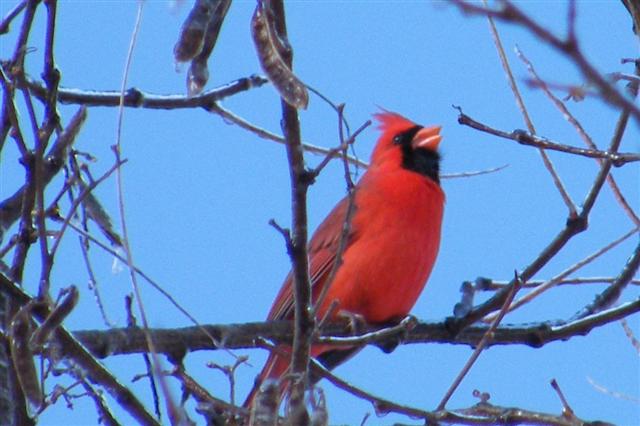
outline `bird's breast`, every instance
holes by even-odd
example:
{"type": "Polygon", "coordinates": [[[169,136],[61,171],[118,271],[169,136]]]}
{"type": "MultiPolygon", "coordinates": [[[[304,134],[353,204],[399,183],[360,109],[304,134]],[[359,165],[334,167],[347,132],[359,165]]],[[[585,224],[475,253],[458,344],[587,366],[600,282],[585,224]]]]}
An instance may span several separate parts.
{"type": "Polygon", "coordinates": [[[439,246],[444,200],[444,194],[436,183],[411,172],[402,171],[393,175],[386,174],[383,179],[376,176],[365,176],[356,193],[356,210],[352,222],[353,228],[357,230],[357,236],[343,254],[343,261],[322,305],[327,306],[333,300],[337,300],[341,310],[361,315],[369,322],[384,322],[407,315],[415,303],[423,288],[435,262],[439,246]]]}

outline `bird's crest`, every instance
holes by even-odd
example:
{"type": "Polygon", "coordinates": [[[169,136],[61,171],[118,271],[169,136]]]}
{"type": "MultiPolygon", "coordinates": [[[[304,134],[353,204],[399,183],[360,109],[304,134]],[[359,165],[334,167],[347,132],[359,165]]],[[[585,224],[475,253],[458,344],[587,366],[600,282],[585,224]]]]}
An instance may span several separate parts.
{"type": "Polygon", "coordinates": [[[403,131],[415,126],[416,124],[410,120],[397,113],[383,109],[382,111],[374,114],[374,118],[378,121],[379,125],[378,128],[385,134],[395,134],[403,131]]]}

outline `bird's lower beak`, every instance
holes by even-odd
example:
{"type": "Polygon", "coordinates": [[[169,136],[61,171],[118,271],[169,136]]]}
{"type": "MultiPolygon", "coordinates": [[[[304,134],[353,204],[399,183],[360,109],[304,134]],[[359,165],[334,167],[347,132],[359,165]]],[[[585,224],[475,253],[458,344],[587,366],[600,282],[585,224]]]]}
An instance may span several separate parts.
{"type": "Polygon", "coordinates": [[[425,127],[418,131],[414,137],[412,141],[412,146],[414,149],[419,148],[429,149],[435,151],[437,150],[438,146],[442,139],[442,137],[440,134],[441,126],[434,126],[430,127],[425,127]]]}

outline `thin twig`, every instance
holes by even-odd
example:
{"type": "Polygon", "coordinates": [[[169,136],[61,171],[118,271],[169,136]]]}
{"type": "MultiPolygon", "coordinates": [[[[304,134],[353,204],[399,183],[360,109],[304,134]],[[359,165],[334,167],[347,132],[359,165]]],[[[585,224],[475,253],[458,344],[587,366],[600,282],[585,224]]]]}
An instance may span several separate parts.
{"type": "Polygon", "coordinates": [[[621,319],[620,323],[624,330],[627,337],[632,345],[636,350],[638,353],[639,356],[640,354],[640,340],[637,339],[633,331],[629,325],[626,319],[621,319]]]}
{"type": "Polygon", "coordinates": [[[76,213],[77,208],[81,205],[82,202],[96,187],[107,179],[123,165],[127,161],[123,161],[115,164],[109,169],[99,178],[93,181],[82,190],[74,200],[68,211],[66,216],[63,221],[60,229],[57,234],[57,236],[51,248],[50,253],[51,258],[54,258],[63,236],[72,219],[76,213]]]}
{"type": "Polygon", "coordinates": [[[576,319],[583,318],[594,314],[608,308],[617,301],[622,291],[628,284],[631,279],[635,276],[640,266],[640,241],[637,247],[628,259],[626,264],[611,285],[601,293],[596,296],[595,300],[584,308],[573,317],[576,319]]]}
{"type": "MultiPolygon", "coordinates": [[[[616,279],[613,277],[577,277],[575,278],[568,278],[559,280],[557,284],[559,285],[572,285],[595,284],[611,284],[616,279]]],[[[492,290],[501,289],[509,285],[509,282],[505,281],[493,281],[485,288],[488,290],[492,290]]],[[[534,288],[544,284],[550,280],[547,279],[545,280],[530,280],[523,285],[523,288],[534,288]]],[[[640,285],[640,279],[632,279],[628,284],[635,285],[640,285]]]]}
{"type": "MultiPolygon", "coordinates": [[[[595,260],[635,234],[639,232],[639,228],[634,228],[628,232],[571,266],[558,274],[546,282],[536,287],[530,292],[511,304],[507,311],[510,312],[530,302],[544,292],[554,287],[563,279],[572,274],[581,268],[595,260]]],[[[492,322],[498,314],[490,314],[482,320],[485,322],[492,322]]]]}
{"type": "MultiPolygon", "coordinates": [[[[146,342],[149,348],[152,360],[153,373],[158,377],[165,400],[168,417],[174,425],[184,418],[183,409],[172,400],[166,380],[160,374],[160,366],[152,337],[148,332],[149,325],[135,271],[133,257],[128,233],[125,209],[123,175],[119,167],[116,172],[116,178],[120,224],[123,236],[122,241],[127,262],[126,262],[134,294],[145,334],[146,342]]],[[[119,163],[122,150],[122,131],[124,115],[124,96],[137,38],[141,27],[141,22],[144,5],[144,0],[138,0],[137,12],[128,50],[122,79],[120,103],[118,113],[116,140],[114,152],[119,163]]]]}
{"type": "MultiPolygon", "coordinates": [[[[535,136],[536,130],[530,117],[521,95],[517,84],[513,75],[494,21],[491,15],[487,16],[492,36],[498,52],[502,66],[506,74],[509,84],[530,134],[535,136]]],[[[549,172],[555,185],[559,192],[569,211],[569,216],[572,217],[576,215],[576,207],[560,178],[551,160],[543,149],[538,149],[544,164],[549,172]]],[[[487,7],[487,0],[483,0],[484,7],[487,7]]]]}
{"type": "Polygon", "coordinates": [[[491,325],[478,344],[474,351],[457,376],[443,397],[437,408],[439,410],[443,410],[446,406],[447,403],[460,384],[487,345],[493,338],[493,334],[501,321],[507,313],[512,302],[519,289],[521,288],[521,281],[516,272],[514,280],[507,297],[499,313],[494,319],[491,325]]]}
{"type": "Polygon", "coordinates": [[[559,38],[523,12],[508,0],[501,1],[498,8],[492,9],[480,6],[472,2],[467,2],[460,0],[452,0],[454,4],[463,11],[467,13],[492,17],[507,22],[517,24],[526,29],[543,41],[562,53],[573,61],[585,78],[596,86],[601,93],[604,100],[608,103],[630,113],[636,120],[640,121],[640,110],[632,101],[617,90],[600,73],[585,57],[579,47],[578,43],[574,40],[559,38]]]}
{"type": "MultiPolygon", "coordinates": [[[[240,127],[253,133],[263,139],[270,140],[279,143],[286,144],[285,138],[281,136],[268,131],[253,124],[240,117],[234,113],[216,103],[209,110],[219,115],[224,119],[239,126],[240,127]]],[[[331,149],[326,148],[306,143],[302,143],[302,147],[305,151],[322,155],[328,155],[332,153],[331,149]]],[[[350,162],[366,168],[369,164],[353,157],[349,157],[350,162]]],[[[335,152],[333,158],[339,158],[339,153],[335,152]]]]}
{"type": "Polygon", "coordinates": [[[628,163],[640,161],[640,154],[632,153],[621,153],[609,151],[603,151],[595,149],[587,149],[559,143],[546,138],[539,137],[525,132],[521,130],[517,130],[510,132],[499,130],[477,121],[466,114],[465,115],[459,107],[458,109],[459,113],[458,120],[460,124],[466,125],[480,131],[487,133],[506,139],[514,140],[520,144],[537,147],[541,149],[548,149],[591,158],[609,160],[617,166],[628,163]]]}
{"type": "Polygon", "coordinates": [[[630,401],[636,404],[640,404],[640,397],[628,395],[620,392],[614,391],[594,381],[591,377],[587,377],[587,380],[592,387],[596,390],[604,394],[606,394],[618,399],[630,401]]]}
{"type": "Polygon", "coordinates": [[[109,327],[113,327],[116,325],[110,321],[105,310],[98,286],[98,282],[93,270],[90,260],[88,250],[88,239],[82,236],[78,237],[82,255],[89,278],[89,289],[93,292],[94,298],[98,307],[104,323],[109,327]]]}
{"type": "MultiPolygon", "coordinates": [[[[359,133],[365,128],[371,124],[370,120],[366,122],[346,141],[344,139],[344,134],[342,125],[343,121],[343,108],[338,108],[338,122],[340,142],[344,171],[344,175],[347,191],[348,203],[341,231],[335,258],[331,270],[323,287],[314,304],[314,316],[318,308],[322,306],[327,293],[342,263],[342,257],[347,245],[351,229],[352,219],[356,209],[355,201],[356,187],[351,178],[347,152],[348,147],[352,144],[359,133]]],[[[312,172],[315,176],[320,172],[326,163],[322,163],[312,172]]],[[[329,157],[324,158],[328,162],[329,157]]]]}
{"type": "Polygon", "coordinates": [[[0,35],[8,33],[10,25],[15,17],[17,17],[19,14],[25,7],[27,3],[27,0],[22,0],[14,6],[14,8],[10,10],[0,24],[0,35]]]}
{"type": "MultiPolygon", "coordinates": [[[[67,126],[58,136],[56,140],[46,155],[46,166],[44,169],[44,181],[47,185],[61,169],[67,160],[67,153],[78,135],[87,116],[87,108],[81,107],[69,121],[67,126]]],[[[11,196],[0,202],[0,232],[9,229],[20,217],[22,208],[29,186],[27,182],[11,196]]]]}
{"type": "Polygon", "coordinates": [[[561,402],[563,408],[562,412],[563,416],[568,418],[572,420],[578,420],[575,416],[574,412],[571,408],[565,396],[555,378],[550,381],[550,384],[555,391],[559,398],[561,402]]]}
{"type": "MultiPolygon", "coordinates": [[[[162,287],[158,282],[154,280],[138,267],[134,265],[135,272],[139,275],[164,297],[180,312],[192,323],[197,327],[200,327],[200,323],[169,293],[165,290],[162,287]]],[[[69,226],[81,235],[82,237],[87,239],[120,261],[126,263],[126,258],[97,239],[70,221],[69,226]]],[[[212,335],[208,333],[206,329],[202,329],[203,333],[209,339],[214,347],[222,348],[224,345],[220,342],[212,335]]]]}
{"type": "MultiPolygon", "coordinates": [[[[575,128],[577,132],[589,149],[597,152],[597,146],[578,120],[571,113],[564,103],[553,94],[545,82],[538,75],[533,65],[518,47],[516,47],[516,53],[526,66],[533,78],[556,107],[563,115],[570,124],[575,128]]],[[[607,174],[607,181],[616,199],[629,218],[634,222],[636,226],[640,226],[640,219],[629,205],[619,188],[615,180],[611,174],[607,174]]],[[[602,165],[602,159],[598,157],[597,161],[602,165]]],[[[611,158],[615,162],[615,158],[611,158]]],[[[616,154],[618,157],[620,154],[616,154]]]]}
{"type": "Polygon", "coordinates": [[[467,172],[463,172],[444,174],[440,175],[440,179],[444,179],[465,178],[478,176],[488,174],[494,173],[502,170],[508,167],[510,164],[505,164],[500,166],[482,170],[467,172]]]}

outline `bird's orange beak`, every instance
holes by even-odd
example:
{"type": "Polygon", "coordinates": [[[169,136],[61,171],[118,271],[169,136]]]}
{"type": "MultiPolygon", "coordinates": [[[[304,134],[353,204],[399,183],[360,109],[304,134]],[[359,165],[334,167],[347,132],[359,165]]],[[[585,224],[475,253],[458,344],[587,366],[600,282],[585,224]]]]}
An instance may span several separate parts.
{"type": "Polygon", "coordinates": [[[441,126],[432,126],[423,128],[417,132],[412,141],[412,146],[414,149],[419,148],[424,148],[436,151],[440,142],[441,142],[442,138],[440,134],[441,126]]]}

